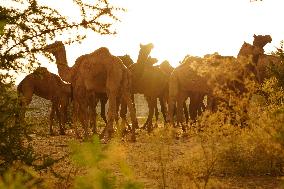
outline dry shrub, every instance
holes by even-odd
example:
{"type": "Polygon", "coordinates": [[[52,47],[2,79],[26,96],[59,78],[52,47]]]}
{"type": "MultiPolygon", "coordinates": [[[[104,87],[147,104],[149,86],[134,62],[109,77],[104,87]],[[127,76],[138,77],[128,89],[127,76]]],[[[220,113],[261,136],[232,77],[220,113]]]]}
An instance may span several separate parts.
{"type": "MultiPolygon", "coordinates": [[[[283,89],[277,85],[277,80],[272,79],[266,81],[259,90],[261,91],[261,94],[266,94],[266,98],[258,94],[248,93],[241,95],[235,95],[230,92],[230,103],[224,103],[220,104],[216,112],[212,113],[204,113],[197,123],[197,128],[202,128],[202,132],[199,132],[199,135],[206,145],[206,149],[214,151],[216,160],[214,172],[215,175],[223,175],[246,176],[251,175],[255,176],[264,175],[279,175],[283,174],[282,168],[283,166],[284,150],[283,146],[284,134],[283,124],[284,118],[283,105],[282,101],[284,96],[283,89]]],[[[225,96],[229,93],[222,91],[225,96]]],[[[249,85],[248,88],[255,85],[249,85]]],[[[255,92],[255,90],[247,90],[255,92]]]]}
{"type": "MultiPolygon", "coordinates": [[[[214,95],[218,100],[218,106],[215,112],[206,111],[199,117],[196,123],[190,125],[190,134],[188,138],[181,137],[176,141],[176,129],[171,128],[157,129],[151,135],[143,136],[147,134],[142,133],[138,140],[141,143],[136,144],[136,148],[131,148],[129,154],[130,164],[134,162],[140,162],[132,166],[137,174],[136,179],[144,182],[145,188],[231,188],[220,181],[225,176],[249,176],[272,175],[282,175],[284,136],[284,130],[282,126],[284,115],[282,99],[284,97],[282,88],[277,84],[277,80],[273,79],[267,81],[261,86],[254,82],[249,73],[241,80],[237,77],[236,73],[242,73],[237,69],[233,69],[234,66],[230,67],[233,63],[228,62],[226,66],[218,67],[220,66],[213,67],[214,72],[209,72],[216,75],[211,79],[219,78],[221,71],[229,71],[225,76],[229,82],[219,82],[214,91],[214,95]],[[235,90],[229,81],[237,81],[243,87],[243,91],[235,90]],[[235,73],[230,73],[231,69],[235,73]]],[[[243,60],[246,61],[243,65],[249,65],[249,60],[243,60]]],[[[240,67],[241,70],[247,67],[240,67]]]]}

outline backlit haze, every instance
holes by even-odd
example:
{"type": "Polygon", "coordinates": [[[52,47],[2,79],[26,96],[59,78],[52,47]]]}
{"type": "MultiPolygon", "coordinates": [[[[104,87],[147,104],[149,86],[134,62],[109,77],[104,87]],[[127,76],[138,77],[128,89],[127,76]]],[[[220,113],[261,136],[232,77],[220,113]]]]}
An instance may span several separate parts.
{"type": "MultiPolygon", "coordinates": [[[[69,67],[73,65],[76,58],[83,54],[89,53],[102,46],[108,47],[113,55],[119,55],[129,54],[136,63],[140,43],[144,44],[151,42],[154,46],[151,56],[159,59],[158,65],[164,60],[168,60],[172,66],[177,66],[184,56],[188,54],[195,56],[200,56],[217,52],[222,55],[229,55],[236,56],[240,48],[244,41],[252,43],[253,39],[253,34],[260,35],[271,34],[273,41],[265,47],[266,53],[274,51],[276,46],[279,47],[280,41],[284,39],[284,25],[283,23],[284,13],[283,9],[284,5],[284,0],[265,0],[258,2],[250,2],[250,0],[112,0],[110,4],[122,7],[127,9],[128,11],[117,16],[122,20],[114,25],[118,34],[115,36],[102,36],[90,32],[86,40],[79,44],[75,44],[66,46],[69,67]]],[[[45,4],[52,5],[53,8],[58,8],[65,15],[72,19],[76,19],[80,13],[73,9],[69,0],[41,0],[45,4]]],[[[44,64],[44,66],[48,65],[48,69],[53,72],[58,73],[55,64],[44,64]]]]}

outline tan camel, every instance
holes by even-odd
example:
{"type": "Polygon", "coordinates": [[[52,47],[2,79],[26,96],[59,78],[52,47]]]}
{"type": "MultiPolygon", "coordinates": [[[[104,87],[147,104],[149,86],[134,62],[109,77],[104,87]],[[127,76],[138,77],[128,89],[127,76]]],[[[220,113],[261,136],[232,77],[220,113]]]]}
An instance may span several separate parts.
{"type": "Polygon", "coordinates": [[[65,83],[61,80],[59,76],[49,72],[46,68],[42,67],[38,67],[33,73],[27,75],[19,84],[17,88],[18,93],[20,98],[20,103],[23,109],[22,115],[24,118],[25,110],[26,106],[30,104],[33,94],[51,101],[52,102],[52,106],[50,114],[50,124],[49,122],[50,130],[50,134],[52,135],[54,134],[53,129],[53,122],[56,115],[59,122],[60,134],[65,134],[64,125],[67,119],[67,107],[69,103],[71,96],[71,85],[65,83]]]}
{"type": "MultiPolygon", "coordinates": [[[[46,51],[51,53],[55,56],[59,74],[64,81],[72,83],[73,92],[75,123],[78,117],[84,129],[84,133],[85,137],[88,137],[88,116],[91,115],[95,116],[95,109],[97,102],[96,93],[106,93],[109,100],[107,123],[106,127],[102,135],[107,141],[114,131],[113,122],[116,116],[116,101],[119,96],[126,102],[129,109],[133,127],[132,128],[132,139],[135,140],[135,127],[138,127],[138,123],[136,117],[135,107],[131,99],[130,91],[131,83],[130,73],[119,58],[112,55],[106,47],[102,47],[89,54],[80,56],[72,67],[67,66],[66,53],[64,45],[61,41],[57,41],[54,43],[46,46],[46,51]]],[[[96,132],[95,127],[92,131],[96,132]]]]}
{"type": "Polygon", "coordinates": [[[167,76],[157,67],[152,65],[156,60],[150,57],[149,59],[149,55],[153,47],[152,43],[145,45],[140,45],[140,49],[138,57],[137,63],[129,67],[129,69],[132,75],[132,93],[134,94],[139,93],[144,95],[146,99],[149,109],[149,114],[146,123],[143,125],[147,126],[148,131],[152,130],[152,120],[154,112],[157,102],[157,98],[162,99],[161,106],[162,111],[166,112],[165,99],[164,95],[167,88],[167,76]]]}

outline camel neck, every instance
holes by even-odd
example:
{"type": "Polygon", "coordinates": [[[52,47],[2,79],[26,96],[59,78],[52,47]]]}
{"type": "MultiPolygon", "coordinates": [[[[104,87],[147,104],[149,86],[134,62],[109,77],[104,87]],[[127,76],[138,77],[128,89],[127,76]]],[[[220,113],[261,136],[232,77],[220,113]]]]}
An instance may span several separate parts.
{"type": "Polygon", "coordinates": [[[138,59],[137,58],[137,63],[141,63],[144,64],[148,58],[149,55],[147,55],[144,53],[139,52],[138,59]]]}
{"type": "Polygon", "coordinates": [[[72,83],[71,79],[72,77],[72,70],[68,65],[67,61],[65,48],[64,47],[61,49],[56,53],[55,53],[57,68],[58,68],[58,72],[60,76],[63,80],[67,82],[72,83]]]}
{"type": "Polygon", "coordinates": [[[68,66],[66,54],[65,48],[63,48],[63,49],[59,51],[55,54],[56,60],[56,64],[59,66],[69,67],[68,66]]]}

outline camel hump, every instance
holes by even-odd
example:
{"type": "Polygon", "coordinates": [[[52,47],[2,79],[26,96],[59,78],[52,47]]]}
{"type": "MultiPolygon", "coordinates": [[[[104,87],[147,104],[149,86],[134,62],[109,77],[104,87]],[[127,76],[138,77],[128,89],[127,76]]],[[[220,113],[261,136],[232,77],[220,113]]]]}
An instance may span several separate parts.
{"type": "Polygon", "coordinates": [[[175,69],[170,65],[169,61],[166,60],[162,62],[159,66],[161,70],[167,74],[171,74],[171,72],[175,69]]]}
{"type": "Polygon", "coordinates": [[[134,62],[128,54],[127,54],[123,56],[119,56],[117,57],[121,59],[123,63],[127,68],[133,64],[134,64],[134,62]]]}
{"type": "Polygon", "coordinates": [[[108,48],[106,47],[101,47],[99,48],[92,53],[93,55],[97,55],[102,57],[106,57],[111,56],[111,54],[108,48]]]}
{"type": "Polygon", "coordinates": [[[264,50],[261,48],[257,46],[252,45],[246,42],[244,42],[238,54],[238,57],[243,56],[247,57],[248,56],[253,55],[257,55],[264,54],[264,50]]]}
{"type": "Polygon", "coordinates": [[[46,67],[40,67],[36,68],[37,69],[33,72],[45,73],[49,72],[46,67]]]}

